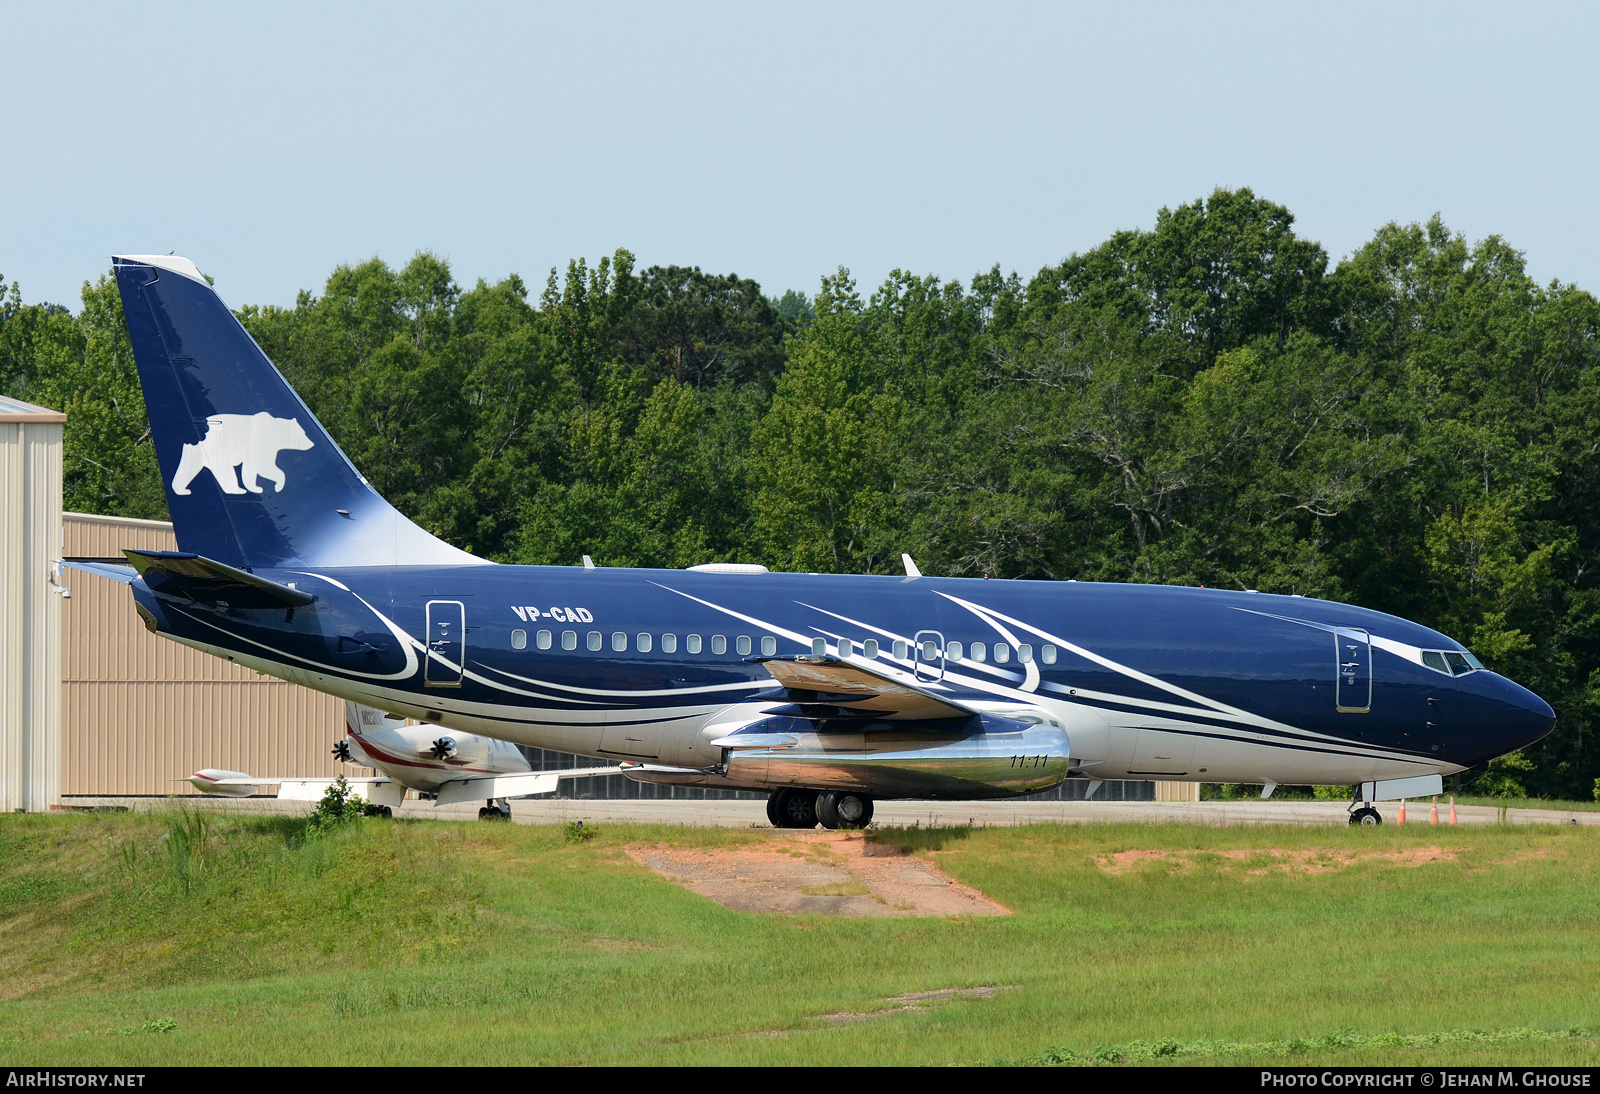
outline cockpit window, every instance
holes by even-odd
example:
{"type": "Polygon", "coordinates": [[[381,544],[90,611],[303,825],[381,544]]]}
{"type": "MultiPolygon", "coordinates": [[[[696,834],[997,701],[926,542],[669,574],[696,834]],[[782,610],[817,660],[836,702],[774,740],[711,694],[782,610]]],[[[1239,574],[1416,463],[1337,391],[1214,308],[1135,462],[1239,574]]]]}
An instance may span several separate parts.
{"type": "Polygon", "coordinates": [[[1484,668],[1483,664],[1471,653],[1458,651],[1436,651],[1428,650],[1421,653],[1422,663],[1428,668],[1445,674],[1457,676],[1464,675],[1484,668]]]}

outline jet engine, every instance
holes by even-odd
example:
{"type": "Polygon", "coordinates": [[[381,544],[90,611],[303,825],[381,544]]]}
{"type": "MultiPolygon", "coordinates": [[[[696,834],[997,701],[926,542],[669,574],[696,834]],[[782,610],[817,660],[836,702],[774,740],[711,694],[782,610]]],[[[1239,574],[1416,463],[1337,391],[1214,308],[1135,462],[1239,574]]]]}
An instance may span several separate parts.
{"type": "Polygon", "coordinates": [[[488,739],[472,734],[445,734],[419,746],[418,752],[435,760],[457,765],[481,763],[487,759],[492,745],[488,739]]]}
{"type": "Polygon", "coordinates": [[[761,790],[789,787],[855,791],[876,798],[971,799],[1008,797],[1046,789],[1069,777],[1070,745],[1066,732],[1057,725],[977,713],[967,718],[910,721],[881,721],[850,718],[766,717],[738,727],[709,742],[722,750],[722,763],[706,770],[645,764],[625,768],[624,773],[634,781],[761,790]]]}

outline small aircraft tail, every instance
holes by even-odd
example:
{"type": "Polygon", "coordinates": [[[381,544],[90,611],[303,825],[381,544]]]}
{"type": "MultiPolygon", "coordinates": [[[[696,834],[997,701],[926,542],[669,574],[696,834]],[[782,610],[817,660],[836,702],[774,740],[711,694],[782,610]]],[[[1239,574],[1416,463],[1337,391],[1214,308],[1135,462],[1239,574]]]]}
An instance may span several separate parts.
{"type": "Polygon", "coordinates": [[[484,562],[428,534],[389,505],[369,485],[190,261],[179,256],[115,256],[114,267],[179,548],[240,569],[283,566],[444,565],[484,562]]]}

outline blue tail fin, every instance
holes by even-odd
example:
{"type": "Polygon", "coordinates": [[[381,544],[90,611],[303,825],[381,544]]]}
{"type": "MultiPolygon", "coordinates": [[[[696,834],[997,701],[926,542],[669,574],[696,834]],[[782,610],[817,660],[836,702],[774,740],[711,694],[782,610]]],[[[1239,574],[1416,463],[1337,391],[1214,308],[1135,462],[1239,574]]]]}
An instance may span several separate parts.
{"type": "Polygon", "coordinates": [[[116,256],[114,266],[176,535],[181,549],[239,568],[309,565],[338,566],[475,563],[481,561],[426,533],[376,494],[189,260],[170,256],[116,256]]]}

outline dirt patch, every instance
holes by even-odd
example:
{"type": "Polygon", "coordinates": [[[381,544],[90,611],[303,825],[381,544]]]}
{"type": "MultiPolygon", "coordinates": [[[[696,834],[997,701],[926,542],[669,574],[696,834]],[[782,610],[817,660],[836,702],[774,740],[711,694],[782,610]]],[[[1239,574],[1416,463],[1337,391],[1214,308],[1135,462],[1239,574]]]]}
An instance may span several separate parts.
{"type": "Polygon", "coordinates": [[[887,1006],[876,1010],[860,1012],[838,1012],[817,1016],[817,1020],[831,1022],[848,1022],[880,1017],[895,1013],[927,1009],[930,1005],[963,997],[983,999],[990,999],[999,991],[1016,989],[1019,985],[1001,985],[964,988],[940,989],[906,994],[884,1000],[887,1006]]]}
{"type": "Polygon", "coordinates": [[[1093,861],[1103,872],[1119,875],[1142,863],[1159,862],[1176,872],[1186,872],[1208,861],[1221,860],[1255,866],[1245,872],[1252,875],[1279,873],[1317,874],[1346,868],[1361,862],[1382,861],[1401,866],[1417,867],[1437,862],[1456,861],[1460,853],[1454,849],[1431,846],[1399,850],[1358,852],[1315,850],[1291,850],[1276,848],[1203,851],[1131,850],[1093,857],[1093,861]]]}
{"type": "Polygon", "coordinates": [[[637,861],[698,894],[740,911],[855,916],[904,916],[1007,915],[1010,911],[981,893],[950,878],[925,859],[910,855],[886,855],[879,849],[870,849],[860,833],[799,833],[747,847],[706,849],[629,846],[628,853],[637,861]]]}

